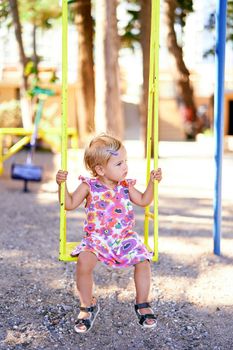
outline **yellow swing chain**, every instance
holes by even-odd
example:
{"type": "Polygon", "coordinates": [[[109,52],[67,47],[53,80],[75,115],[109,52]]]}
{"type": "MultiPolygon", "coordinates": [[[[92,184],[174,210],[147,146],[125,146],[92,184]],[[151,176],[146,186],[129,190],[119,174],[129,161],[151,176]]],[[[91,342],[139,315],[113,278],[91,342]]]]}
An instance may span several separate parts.
{"type": "MultiPolygon", "coordinates": [[[[67,75],[68,53],[68,43],[67,45],[68,37],[68,7],[67,0],[62,0],[62,111],[61,134],[61,166],[62,170],[67,170],[67,100],[68,96],[67,75]]],[[[62,183],[61,188],[60,211],[60,246],[59,259],[63,260],[66,253],[66,221],[65,198],[65,183],[62,183]]]]}
{"type": "MultiPolygon", "coordinates": [[[[152,141],[154,146],[154,169],[157,169],[158,165],[158,111],[159,93],[158,89],[159,85],[159,44],[160,10],[160,0],[151,0],[151,23],[150,46],[150,59],[149,82],[148,107],[147,132],[147,155],[146,153],[147,161],[146,180],[148,185],[150,176],[151,162],[151,155],[152,141]],[[153,134],[152,131],[152,126],[153,128],[153,134]]],[[[149,244],[149,219],[153,218],[154,222],[153,249],[153,261],[158,261],[158,182],[155,180],[154,187],[154,204],[153,213],[150,212],[149,206],[145,208],[144,240],[145,245],[150,249],[149,244]]]]}
{"type": "MultiPolygon", "coordinates": [[[[61,166],[62,170],[67,170],[67,139],[69,130],[67,127],[68,91],[68,5],[72,1],[62,0],[62,111],[61,134],[61,166]]],[[[60,213],[60,239],[59,260],[66,261],[74,261],[78,259],[70,256],[71,251],[77,246],[78,242],[67,242],[67,231],[65,203],[65,183],[62,183],[61,188],[60,213]]]]}

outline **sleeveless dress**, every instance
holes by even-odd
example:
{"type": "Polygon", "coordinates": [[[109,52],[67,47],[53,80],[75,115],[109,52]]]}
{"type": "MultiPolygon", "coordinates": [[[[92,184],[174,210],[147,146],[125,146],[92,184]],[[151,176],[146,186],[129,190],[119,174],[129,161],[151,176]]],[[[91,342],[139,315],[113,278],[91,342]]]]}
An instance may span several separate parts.
{"type": "Polygon", "coordinates": [[[129,192],[128,187],[135,184],[136,180],[125,180],[118,183],[113,189],[109,188],[95,178],[85,178],[81,176],[78,178],[89,186],[89,194],[87,198],[85,207],[86,215],[86,219],[84,222],[84,229],[85,235],[78,246],[70,253],[72,257],[78,256],[80,252],[87,251],[93,252],[101,262],[112,267],[129,267],[145,260],[151,260],[152,255],[141,241],[138,235],[133,229],[135,222],[135,218],[133,208],[129,198],[129,192]]]}

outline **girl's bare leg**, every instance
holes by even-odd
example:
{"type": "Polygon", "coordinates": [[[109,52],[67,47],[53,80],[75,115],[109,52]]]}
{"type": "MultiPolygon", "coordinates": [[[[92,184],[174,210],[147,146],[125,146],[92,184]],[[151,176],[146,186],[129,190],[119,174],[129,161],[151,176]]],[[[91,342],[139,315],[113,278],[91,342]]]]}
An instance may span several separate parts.
{"type": "MultiPolygon", "coordinates": [[[[94,253],[90,252],[81,252],[79,255],[76,267],[76,284],[81,306],[86,307],[90,307],[93,303],[93,271],[96,265],[98,260],[94,253]]],[[[89,314],[83,311],[80,311],[79,318],[85,318],[89,316],[89,314]]]]}
{"type": "MultiPolygon", "coordinates": [[[[134,279],[136,291],[136,304],[144,303],[149,301],[149,297],[151,284],[151,269],[150,264],[148,260],[146,260],[135,265],[134,275],[134,279]]],[[[140,308],[140,313],[143,314],[151,313],[151,309],[146,308],[142,308],[141,310],[140,308]]],[[[152,319],[147,319],[146,323],[150,324],[152,324],[156,321],[152,319]]]]}

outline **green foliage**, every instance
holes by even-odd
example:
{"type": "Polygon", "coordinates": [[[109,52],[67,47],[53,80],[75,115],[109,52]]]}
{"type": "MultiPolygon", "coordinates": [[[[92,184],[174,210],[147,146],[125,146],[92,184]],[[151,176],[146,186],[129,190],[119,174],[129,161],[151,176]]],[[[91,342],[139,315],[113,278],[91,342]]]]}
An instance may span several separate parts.
{"type": "Polygon", "coordinates": [[[0,28],[3,24],[6,25],[8,27],[10,27],[12,24],[12,19],[10,14],[10,10],[9,1],[7,0],[1,0],[0,3],[0,28]]]}
{"type": "Polygon", "coordinates": [[[178,24],[183,28],[185,27],[186,21],[187,16],[194,11],[193,8],[193,1],[191,0],[176,0],[177,4],[177,7],[175,13],[175,22],[178,24]]]}
{"type": "MultiPolygon", "coordinates": [[[[121,46],[130,48],[134,49],[136,43],[138,43],[140,39],[140,32],[141,28],[140,15],[141,8],[140,4],[141,0],[120,0],[120,7],[122,4],[126,8],[126,12],[127,16],[124,16],[128,19],[123,22],[119,21],[118,24],[119,30],[118,30],[121,40],[121,46]]],[[[175,12],[175,23],[180,25],[182,30],[186,23],[186,19],[189,14],[193,12],[193,0],[176,0],[177,6],[175,12]]]]}
{"type": "Polygon", "coordinates": [[[119,19],[118,22],[118,33],[120,37],[121,41],[121,47],[134,49],[136,43],[138,43],[140,39],[140,31],[141,27],[140,18],[140,12],[141,8],[139,4],[140,2],[136,0],[131,0],[125,1],[121,0],[120,2],[120,6],[125,6],[126,16],[124,16],[124,22],[119,19]]]}
{"type": "MultiPolygon", "coordinates": [[[[226,41],[231,42],[232,46],[233,44],[233,0],[228,0],[227,5],[227,24],[226,37],[226,41]]],[[[205,30],[206,29],[213,33],[213,36],[215,36],[215,28],[216,24],[215,13],[211,13],[205,26],[205,30]]],[[[215,47],[211,47],[204,53],[204,57],[206,57],[210,55],[214,55],[215,53],[215,47]]]]}
{"type": "MultiPolygon", "coordinates": [[[[61,9],[59,5],[59,0],[18,0],[19,13],[21,22],[28,22],[45,29],[49,29],[52,25],[53,21],[61,16],[61,9]]],[[[9,0],[1,0],[0,5],[0,25],[4,24],[8,26],[8,27],[12,25],[12,18],[9,4],[9,0]]]]}
{"type": "Polygon", "coordinates": [[[233,0],[228,0],[227,7],[227,41],[230,41],[233,45],[233,0]]]}
{"type": "MultiPolygon", "coordinates": [[[[18,6],[20,19],[20,23],[31,23],[33,26],[38,27],[45,29],[49,29],[53,24],[54,20],[61,16],[61,9],[59,5],[59,0],[17,0],[18,6]]],[[[24,70],[24,75],[28,78],[29,86],[28,94],[33,97],[33,89],[40,81],[38,74],[38,69],[37,64],[42,58],[37,56],[37,61],[35,61],[35,58],[28,58],[28,61],[24,70]]],[[[8,0],[1,0],[0,5],[0,23],[8,26],[9,28],[13,23],[11,11],[8,0]]],[[[54,73],[51,77],[50,82],[55,82],[57,78],[54,73]]]]}
{"type": "Polygon", "coordinates": [[[49,0],[51,1],[43,0],[19,0],[19,7],[20,17],[22,21],[29,22],[39,27],[47,29],[51,28],[53,20],[59,18],[61,15],[61,9],[59,6],[59,1],[57,0],[49,0]]]}
{"type": "MultiPolygon", "coordinates": [[[[25,76],[28,77],[30,85],[29,83],[29,87],[30,86],[27,91],[27,94],[31,97],[33,97],[37,94],[35,93],[38,85],[40,85],[41,81],[39,72],[38,71],[37,67],[33,61],[31,60],[29,60],[24,70],[25,76]]],[[[54,83],[56,82],[58,78],[56,75],[55,71],[52,71],[50,75],[50,77],[48,81],[50,83],[54,83]]]]}

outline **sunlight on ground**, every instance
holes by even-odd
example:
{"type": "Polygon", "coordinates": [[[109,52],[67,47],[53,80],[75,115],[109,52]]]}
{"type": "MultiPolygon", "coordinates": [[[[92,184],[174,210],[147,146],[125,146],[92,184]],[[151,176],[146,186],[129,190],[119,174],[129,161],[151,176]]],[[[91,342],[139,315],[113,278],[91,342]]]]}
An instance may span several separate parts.
{"type": "Polygon", "coordinates": [[[198,278],[192,283],[186,292],[186,295],[190,301],[199,302],[204,305],[213,306],[232,306],[233,285],[233,281],[232,277],[233,273],[233,266],[216,266],[208,272],[208,266],[205,272],[202,272],[198,278]]]}
{"type": "Polygon", "coordinates": [[[44,338],[45,340],[47,336],[47,335],[44,331],[42,334],[41,330],[37,332],[30,330],[30,335],[29,332],[25,333],[19,330],[19,332],[16,328],[15,330],[7,330],[6,337],[4,340],[4,342],[10,346],[14,346],[10,349],[16,348],[16,346],[22,344],[25,348],[25,344],[29,345],[31,341],[31,337],[35,338],[33,339],[38,339],[38,343],[42,342],[44,338]]]}
{"type": "Polygon", "coordinates": [[[165,253],[175,257],[176,261],[180,261],[189,260],[194,255],[202,254],[204,250],[205,251],[208,251],[208,248],[210,239],[204,238],[203,237],[192,239],[194,238],[189,238],[189,242],[185,239],[174,237],[170,237],[163,238],[165,237],[160,237],[159,240],[159,249],[161,253],[165,253]]]}
{"type": "Polygon", "coordinates": [[[167,294],[172,296],[175,300],[181,300],[186,299],[190,302],[210,307],[219,306],[232,306],[233,280],[233,266],[227,265],[233,259],[231,245],[232,239],[222,239],[222,256],[218,257],[212,253],[212,239],[200,237],[190,238],[187,243],[187,238],[167,237],[160,237],[159,242],[159,246],[160,256],[163,257],[163,253],[170,258],[174,259],[174,265],[171,266],[169,275],[157,277],[159,285],[165,286],[165,299],[166,297],[166,290],[170,292],[167,294]]]}
{"type": "Polygon", "coordinates": [[[22,250],[10,249],[10,246],[9,249],[1,249],[0,251],[0,255],[2,259],[10,259],[8,260],[21,257],[25,254],[24,253],[22,250]]]}
{"type": "MultiPolygon", "coordinates": [[[[208,218],[197,216],[193,216],[175,215],[168,215],[167,217],[163,217],[162,221],[169,221],[178,224],[182,223],[191,224],[195,224],[204,225],[202,224],[210,225],[212,221],[212,218],[208,218]]],[[[197,213],[196,215],[198,215],[197,213]]]]}

